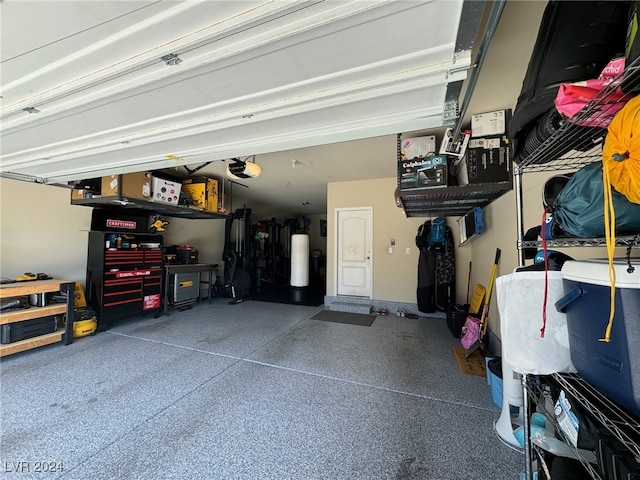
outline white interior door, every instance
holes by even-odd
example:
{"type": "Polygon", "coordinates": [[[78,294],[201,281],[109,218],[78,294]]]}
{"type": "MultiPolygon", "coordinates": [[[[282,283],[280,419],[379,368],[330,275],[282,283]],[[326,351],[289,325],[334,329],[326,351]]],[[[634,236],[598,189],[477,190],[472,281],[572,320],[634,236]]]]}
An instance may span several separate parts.
{"type": "Polygon", "coordinates": [[[373,233],[372,224],[372,209],[368,207],[359,209],[337,209],[336,213],[337,253],[337,295],[358,296],[372,298],[372,237],[373,233]]]}

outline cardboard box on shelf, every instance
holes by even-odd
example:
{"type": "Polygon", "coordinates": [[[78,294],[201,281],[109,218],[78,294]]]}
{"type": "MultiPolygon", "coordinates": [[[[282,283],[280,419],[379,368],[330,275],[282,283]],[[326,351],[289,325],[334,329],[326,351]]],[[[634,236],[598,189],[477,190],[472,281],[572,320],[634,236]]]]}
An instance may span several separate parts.
{"type": "Polygon", "coordinates": [[[218,179],[201,176],[184,179],[182,183],[182,191],[191,198],[194,205],[209,211],[218,212],[218,179]]]}
{"type": "Polygon", "coordinates": [[[134,199],[151,200],[151,179],[152,177],[150,172],[137,172],[127,174],[107,176],[102,177],[101,188],[101,196],[105,197],[112,196],[119,196],[134,199]]]}
{"type": "Polygon", "coordinates": [[[181,183],[153,176],[152,179],[152,196],[151,201],[156,202],[169,204],[177,206],[179,201],[181,188],[181,183]]]}
{"type": "Polygon", "coordinates": [[[509,109],[471,115],[471,136],[474,137],[492,136],[499,135],[507,135],[508,133],[507,129],[511,116],[511,110],[509,109]]]}
{"type": "Polygon", "coordinates": [[[442,186],[447,184],[448,173],[447,168],[447,159],[446,155],[432,155],[423,159],[401,160],[398,163],[398,171],[399,185],[401,189],[408,188],[442,186]]]}
{"type": "Polygon", "coordinates": [[[84,199],[91,198],[94,196],[100,196],[100,193],[94,190],[84,189],[72,189],[71,192],[71,199],[74,200],[84,199]]]}
{"type": "Polygon", "coordinates": [[[401,159],[418,159],[426,157],[435,153],[436,149],[436,138],[434,134],[429,136],[415,137],[402,139],[401,148],[401,159]]]}
{"type": "Polygon", "coordinates": [[[512,175],[511,158],[509,140],[504,136],[497,136],[493,137],[472,138],[467,149],[466,162],[468,180],[469,184],[497,183],[509,181],[512,175]]]}

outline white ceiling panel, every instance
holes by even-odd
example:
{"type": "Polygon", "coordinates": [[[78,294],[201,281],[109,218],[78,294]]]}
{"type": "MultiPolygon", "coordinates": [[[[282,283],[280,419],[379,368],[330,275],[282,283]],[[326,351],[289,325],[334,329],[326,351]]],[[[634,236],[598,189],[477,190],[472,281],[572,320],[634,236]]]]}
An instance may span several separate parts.
{"type": "Polygon", "coordinates": [[[35,1],[5,0],[0,2],[2,126],[0,174],[48,183],[58,183],[103,175],[169,167],[358,139],[442,126],[447,86],[463,83],[471,63],[470,46],[457,47],[458,27],[465,3],[461,0],[421,1],[183,1],[35,1]],[[176,53],[182,62],[170,67],[159,57],[176,53]]]}

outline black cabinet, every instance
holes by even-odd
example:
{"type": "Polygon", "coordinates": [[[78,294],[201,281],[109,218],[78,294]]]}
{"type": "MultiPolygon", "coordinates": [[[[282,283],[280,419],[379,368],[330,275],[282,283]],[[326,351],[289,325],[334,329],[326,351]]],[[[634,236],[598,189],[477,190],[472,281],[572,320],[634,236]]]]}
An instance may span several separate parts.
{"type": "Polygon", "coordinates": [[[162,252],[163,237],[158,235],[122,232],[90,231],[89,235],[86,285],[88,304],[97,312],[99,329],[106,330],[114,320],[141,314],[159,313],[162,303],[163,257],[162,252]]]}

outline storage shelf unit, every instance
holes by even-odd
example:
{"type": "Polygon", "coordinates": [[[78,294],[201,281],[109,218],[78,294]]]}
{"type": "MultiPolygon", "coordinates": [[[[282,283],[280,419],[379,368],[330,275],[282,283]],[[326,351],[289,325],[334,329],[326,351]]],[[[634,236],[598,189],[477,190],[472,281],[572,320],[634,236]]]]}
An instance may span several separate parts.
{"type": "MultiPolygon", "coordinates": [[[[492,184],[482,184],[458,186],[424,187],[399,189],[398,196],[407,217],[463,216],[476,206],[483,207],[513,189],[513,180],[492,184]]],[[[397,161],[401,159],[401,134],[397,135],[397,161]]]]}
{"type": "Polygon", "coordinates": [[[174,217],[193,219],[219,219],[226,218],[226,214],[208,211],[187,206],[177,206],[128,198],[120,196],[111,196],[107,197],[96,197],[84,199],[72,199],[70,204],[75,205],[99,208],[111,208],[116,207],[132,214],[149,215],[157,214],[174,217]]]}
{"type": "MultiPolygon", "coordinates": [[[[519,234],[518,238],[519,264],[524,265],[522,248],[541,246],[540,242],[524,242],[524,230],[522,216],[522,174],[529,172],[560,171],[576,171],[586,165],[596,162],[602,161],[602,148],[607,133],[608,119],[603,116],[596,120],[600,108],[606,108],[608,99],[616,98],[618,87],[623,78],[623,73],[595,96],[575,117],[572,121],[565,120],[559,126],[536,150],[514,165],[514,173],[519,234]],[[588,119],[592,126],[582,126],[588,119]]],[[[549,246],[562,247],[593,246],[606,246],[605,238],[562,238],[546,242],[549,246]]],[[[626,74],[625,83],[630,86],[640,84],[640,57],[628,65],[625,70],[626,74]]],[[[638,235],[624,235],[616,238],[618,246],[640,246],[638,235]]]]}
{"type": "MultiPolygon", "coordinates": [[[[523,248],[541,246],[540,242],[524,242],[522,186],[522,175],[527,172],[564,171],[575,171],[588,164],[602,160],[602,148],[605,138],[607,125],[603,119],[601,124],[587,127],[578,124],[583,121],[594,117],[598,111],[614,93],[622,79],[623,74],[593,98],[576,116],[572,121],[564,121],[536,150],[514,165],[514,178],[516,194],[519,264],[524,265],[523,248]]],[[[556,375],[554,377],[561,385],[577,395],[583,405],[610,430],[626,444],[633,437],[633,440],[629,445],[636,452],[640,443],[637,420],[624,413],[624,421],[620,409],[612,410],[610,404],[603,400],[604,396],[577,375],[570,376],[556,375]],[[629,433],[626,428],[631,426],[635,429],[632,437],[627,437],[629,433]],[[621,422],[632,422],[623,429],[618,428],[621,422]]],[[[532,463],[532,446],[529,438],[530,428],[528,392],[531,379],[529,375],[523,375],[524,396],[525,444],[525,480],[533,480],[532,463]]],[[[601,247],[606,245],[605,238],[563,238],[546,242],[551,247],[575,247],[586,246],[601,247]]],[[[629,85],[640,85],[640,57],[626,66],[625,72],[628,76],[624,81],[629,85]]],[[[640,235],[628,235],[616,237],[616,245],[629,248],[640,246],[640,235]]],[[[593,468],[588,468],[593,478],[597,479],[601,478],[593,468]]],[[[589,467],[588,463],[581,459],[584,465],[589,467]]]]}
{"type": "MultiPolygon", "coordinates": [[[[57,279],[40,280],[0,285],[0,299],[12,298],[37,294],[44,294],[58,291],[67,296],[67,303],[52,304],[41,307],[33,306],[29,308],[10,311],[0,313],[0,325],[5,325],[17,322],[41,318],[49,316],[66,314],[66,319],[73,318],[74,306],[74,297],[75,283],[57,279]]],[[[57,331],[7,344],[0,345],[0,357],[59,342],[64,340],[66,345],[72,343],[72,332],[73,322],[67,321],[65,327],[59,327],[57,331]]]]}
{"type": "Polygon", "coordinates": [[[476,206],[484,207],[513,188],[512,182],[502,182],[504,183],[460,186],[428,187],[406,189],[400,190],[400,198],[407,217],[463,216],[476,206]]]}
{"type": "MultiPolygon", "coordinates": [[[[554,374],[546,376],[529,376],[526,385],[526,390],[536,404],[540,405],[544,403],[549,391],[545,391],[546,387],[561,388],[573,400],[579,403],[596,427],[602,428],[619,443],[619,447],[627,451],[629,455],[640,458],[640,419],[597,390],[577,374],[554,374]]],[[[580,450],[566,443],[573,452],[576,459],[580,460],[584,467],[593,479],[604,480],[598,466],[593,464],[586,460],[580,450]]],[[[553,412],[545,412],[547,419],[557,426],[553,412]]]]}
{"type": "MultiPolygon", "coordinates": [[[[605,238],[586,238],[569,237],[552,240],[547,240],[547,247],[602,247],[606,246],[606,242],[605,238]]],[[[619,247],[635,247],[640,246],[640,235],[628,235],[624,236],[616,236],[616,245],[619,247]]],[[[543,244],[539,241],[524,241],[520,240],[518,244],[518,248],[524,248],[539,247],[543,244]]]]}

